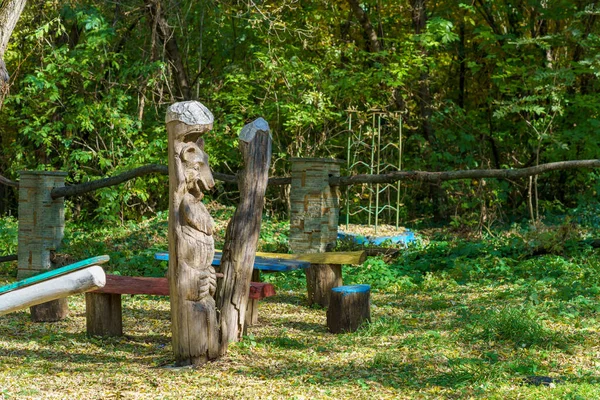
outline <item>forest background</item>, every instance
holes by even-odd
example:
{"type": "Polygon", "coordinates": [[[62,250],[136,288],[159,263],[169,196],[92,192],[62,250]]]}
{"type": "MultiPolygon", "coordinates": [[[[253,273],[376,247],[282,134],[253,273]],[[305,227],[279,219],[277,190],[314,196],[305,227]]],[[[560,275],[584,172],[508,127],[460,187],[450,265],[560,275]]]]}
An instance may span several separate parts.
{"type": "MultiPolygon", "coordinates": [[[[215,115],[215,129],[205,138],[214,171],[232,173],[241,168],[236,136],[243,124],[263,116],[271,126],[274,142],[272,175],[289,175],[290,157],[327,157],[346,159],[349,114],[367,122],[374,111],[403,117],[402,167],[406,170],[442,171],[459,169],[520,168],[555,161],[598,158],[600,43],[600,5],[589,1],[477,0],[465,2],[421,0],[335,0],[229,1],[155,0],[85,1],[29,0],[3,56],[10,75],[10,89],[0,113],[0,174],[16,180],[20,169],[68,170],[68,183],[86,182],[151,163],[166,164],[165,108],[174,101],[200,99],[215,115]]],[[[412,182],[403,186],[403,219],[453,220],[458,223],[491,223],[530,216],[535,202],[535,217],[595,199],[600,182],[597,170],[555,171],[532,180],[502,181],[491,180],[453,181],[436,184],[412,182]]],[[[168,208],[167,177],[156,175],[126,182],[126,190],[114,186],[68,200],[71,218],[107,221],[134,219],[168,208]]],[[[0,184],[0,215],[16,213],[16,192],[11,188],[0,184]]],[[[288,195],[285,188],[271,189],[268,212],[285,213],[288,195]]],[[[231,187],[220,185],[212,197],[226,204],[234,201],[231,187]]],[[[382,140],[397,141],[396,135],[382,140]]]]}

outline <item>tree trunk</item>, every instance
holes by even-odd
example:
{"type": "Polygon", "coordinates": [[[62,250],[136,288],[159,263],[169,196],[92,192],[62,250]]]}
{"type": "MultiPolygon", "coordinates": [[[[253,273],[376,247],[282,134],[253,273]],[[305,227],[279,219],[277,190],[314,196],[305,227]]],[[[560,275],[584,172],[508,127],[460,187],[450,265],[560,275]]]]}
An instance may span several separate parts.
{"type": "Polygon", "coordinates": [[[381,51],[382,47],[379,38],[375,29],[372,24],[368,15],[362,8],[358,0],[347,0],[351,8],[354,15],[359,21],[363,29],[364,36],[366,37],[369,49],[370,52],[375,53],[381,51]]]}
{"type": "Polygon", "coordinates": [[[6,51],[10,37],[18,21],[26,3],[26,0],[8,0],[0,2],[0,109],[2,106],[2,101],[4,96],[8,90],[9,75],[3,60],[5,51],[6,51]]]}
{"type": "Polygon", "coordinates": [[[241,201],[227,227],[224,246],[221,261],[221,268],[224,278],[220,280],[217,295],[217,307],[220,312],[220,351],[221,355],[225,354],[229,342],[239,341],[244,331],[244,325],[251,279],[260,230],[265,193],[267,186],[271,155],[272,141],[268,124],[264,119],[260,118],[244,127],[240,133],[240,147],[244,163],[244,169],[238,173],[240,195],[241,201]]]}
{"type": "MultiPolygon", "coordinates": [[[[423,70],[420,75],[418,85],[418,94],[419,98],[418,101],[422,123],[422,130],[424,138],[431,144],[434,140],[433,133],[433,128],[431,124],[432,109],[431,108],[431,96],[429,84],[429,74],[427,70],[423,70]]],[[[412,14],[413,26],[415,35],[419,35],[422,34],[426,27],[427,22],[426,5],[426,0],[412,0],[412,14]]],[[[426,50],[422,48],[421,51],[423,57],[427,56],[426,50]]]]}
{"type": "Polygon", "coordinates": [[[176,89],[175,96],[177,100],[190,100],[192,96],[187,72],[184,65],[182,56],[179,50],[175,35],[172,28],[169,25],[165,17],[163,9],[160,0],[146,0],[146,5],[150,18],[150,23],[153,29],[153,34],[156,32],[166,51],[167,58],[174,72],[175,77],[174,81],[176,89]]]}

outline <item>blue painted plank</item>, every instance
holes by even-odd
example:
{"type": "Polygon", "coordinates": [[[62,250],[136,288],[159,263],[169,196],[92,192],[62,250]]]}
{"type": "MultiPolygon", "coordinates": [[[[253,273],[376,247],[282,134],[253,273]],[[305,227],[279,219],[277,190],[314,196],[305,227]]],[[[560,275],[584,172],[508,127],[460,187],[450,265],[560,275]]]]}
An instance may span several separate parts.
{"type": "MultiPolygon", "coordinates": [[[[268,272],[287,272],[299,269],[309,268],[310,264],[309,262],[283,259],[278,259],[259,257],[255,257],[255,260],[253,268],[257,270],[268,272]]],[[[165,252],[155,253],[155,259],[163,261],[169,261],[169,254],[165,252]]],[[[220,266],[222,253],[216,251],[212,263],[213,266],[220,266]]]]}
{"type": "Polygon", "coordinates": [[[356,234],[348,233],[338,232],[337,239],[348,239],[358,244],[366,244],[379,245],[383,244],[388,241],[394,244],[402,244],[407,245],[417,239],[413,231],[405,230],[402,234],[391,236],[381,236],[377,237],[371,236],[365,236],[356,234]]]}
{"type": "Polygon", "coordinates": [[[359,284],[357,285],[349,285],[332,288],[332,291],[339,292],[344,294],[359,293],[368,292],[370,289],[370,285],[366,284],[359,284]]]}
{"type": "Polygon", "coordinates": [[[0,287],[0,295],[16,289],[28,286],[53,278],[91,266],[105,263],[111,260],[107,254],[102,256],[94,257],[87,259],[59,268],[51,270],[11,284],[0,287]]]}

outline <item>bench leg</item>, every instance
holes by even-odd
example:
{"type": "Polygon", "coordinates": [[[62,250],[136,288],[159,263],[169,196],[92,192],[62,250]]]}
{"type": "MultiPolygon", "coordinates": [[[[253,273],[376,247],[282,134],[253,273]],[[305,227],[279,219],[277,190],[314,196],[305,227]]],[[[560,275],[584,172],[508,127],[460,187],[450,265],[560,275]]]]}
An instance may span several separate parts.
{"type": "Polygon", "coordinates": [[[121,294],[106,294],[89,292],[85,294],[86,302],[86,327],[88,336],[122,336],[123,332],[122,327],[122,319],[121,294]]]}
{"type": "Polygon", "coordinates": [[[330,294],[331,289],[342,285],[342,276],[341,265],[337,264],[311,264],[311,266],[305,270],[307,283],[308,299],[308,305],[318,304],[324,307],[328,307],[330,294]]]}
{"type": "Polygon", "coordinates": [[[53,322],[60,321],[66,318],[68,314],[69,310],[68,305],[68,300],[67,297],[55,300],[45,303],[30,307],[31,319],[34,322],[53,322]]]}

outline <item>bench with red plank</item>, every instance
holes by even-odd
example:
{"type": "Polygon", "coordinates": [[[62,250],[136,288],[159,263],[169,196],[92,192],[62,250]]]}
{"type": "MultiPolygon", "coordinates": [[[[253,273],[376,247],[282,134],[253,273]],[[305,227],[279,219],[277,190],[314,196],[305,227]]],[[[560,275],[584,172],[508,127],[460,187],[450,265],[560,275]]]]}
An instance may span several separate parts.
{"type": "MultiPolygon", "coordinates": [[[[87,334],[91,336],[123,336],[122,311],[121,295],[140,295],[138,294],[165,296],[169,296],[169,286],[167,278],[139,277],[133,277],[113,275],[106,275],[106,286],[86,294],[86,322],[87,334]]],[[[251,282],[249,296],[249,300],[246,315],[246,324],[251,325],[257,321],[257,302],[261,299],[275,295],[273,284],[260,282],[251,282]]]]}

